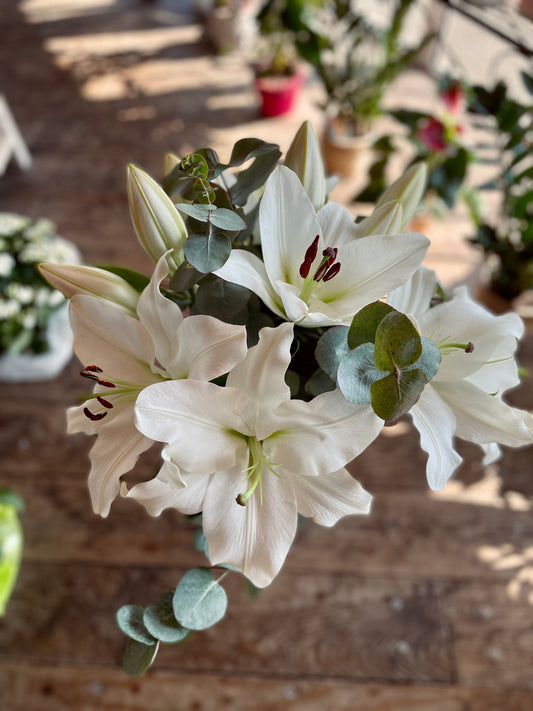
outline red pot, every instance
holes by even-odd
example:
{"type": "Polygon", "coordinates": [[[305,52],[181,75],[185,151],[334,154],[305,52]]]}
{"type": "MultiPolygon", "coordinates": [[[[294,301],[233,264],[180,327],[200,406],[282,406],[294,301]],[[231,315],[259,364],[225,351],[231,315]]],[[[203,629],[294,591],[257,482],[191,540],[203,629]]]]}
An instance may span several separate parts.
{"type": "Polygon", "coordinates": [[[303,83],[303,74],[297,73],[291,76],[272,76],[258,77],[256,80],[256,87],[261,96],[261,112],[264,117],[271,117],[281,115],[290,112],[294,105],[300,90],[303,83]]]}

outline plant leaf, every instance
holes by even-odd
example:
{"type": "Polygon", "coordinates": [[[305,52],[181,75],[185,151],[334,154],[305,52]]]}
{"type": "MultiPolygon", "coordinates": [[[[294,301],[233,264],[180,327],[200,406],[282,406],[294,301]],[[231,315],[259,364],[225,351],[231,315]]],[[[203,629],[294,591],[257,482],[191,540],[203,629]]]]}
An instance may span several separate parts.
{"type": "Polygon", "coordinates": [[[381,371],[394,371],[402,369],[416,362],[422,353],[422,347],[420,335],[408,317],[399,312],[395,311],[385,316],[378,325],[375,335],[375,351],[374,356],[375,366],[381,371]]]}
{"type": "Polygon", "coordinates": [[[320,337],[315,350],[315,357],[322,370],[328,375],[331,380],[335,381],[337,376],[337,370],[341,359],[349,352],[348,339],[348,327],[344,326],[336,326],[329,329],[320,337]]]}
{"type": "Polygon", "coordinates": [[[119,628],[129,637],[144,645],[153,645],[156,641],[145,626],[143,619],[144,608],[139,605],[124,605],[116,612],[116,618],[119,628]]]}
{"type": "Polygon", "coordinates": [[[205,273],[212,272],[221,267],[227,260],[231,252],[231,244],[227,236],[211,228],[207,234],[191,234],[184,244],[184,253],[186,258],[191,265],[200,272],[205,273]]]}
{"type": "Polygon", "coordinates": [[[386,377],[383,372],[376,368],[374,362],[374,345],[370,343],[365,343],[347,353],[339,363],[337,374],[337,384],[345,398],[350,402],[357,404],[371,404],[371,387],[376,380],[386,377]]]}
{"type": "Polygon", "coordinates": [[[133,639],[130,639],[126,648],[123,660],[123,669],[128,676],[140,676],[146,672],[151,665],[158,651],[159,642],[149,645],[144,644],[133,639]]]}
{"type": "Polygon", "coordinates": [[[374,343],[377,329],[382,320],[390,313],[396,311],[393,307],[383,302],[379,301],[370,304],[363,308],[355,315],[349,328],[348,337],[348,344],[351,350],[366,342],[374,343]]]}
{"type": "Polygon", "coordinates": [[[146,628],[151,635],[162,642],[173,644],[181,641],[185,639],[189,633],[189,630],[180,625],[174,616],[173,607],[173,593],[167,592],[162,595],[158,601],[148,606],[145,610],[143,616],[143,621],[146,628]]]}
{"type": "Polygon", "coordinates": [[[173,608],[176,619],[182,626],[192,630],[203,630],[217,623],[225,614],[227,606],[227,597],[223,588],[219,586],[210,570],[206,568],[195,568],[185,574],[176,588],[173,598],[173,608]]]}
{"type": "Polygon", "coordinates": [[[404,370],[397,373],[392,373],[374,382],[371,387],[371,403],[375,413],[386,421],[394,420],[404,414],[418,401],[427,381],[425,373],[420,369],[404,370]]]}
{"type": "Polygon", "coordinates": [[[219,208],[216,212],[212,213],[210,219],[211,223],[221,229],[231,231],[240,231],[246,228],[246,223],[235,211],[224,208],[219,208]]]}

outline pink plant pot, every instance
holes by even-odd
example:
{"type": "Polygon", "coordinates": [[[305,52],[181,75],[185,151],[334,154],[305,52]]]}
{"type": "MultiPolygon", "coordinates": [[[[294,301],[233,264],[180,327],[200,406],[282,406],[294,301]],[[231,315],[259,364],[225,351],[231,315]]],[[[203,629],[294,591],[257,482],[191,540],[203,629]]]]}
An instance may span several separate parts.
{"type": "Polygon", "coordinates": [[[285,77],[266,76],[256,78],[256,87],[261,97],[261,112],[264,117],[272,117],[285,114],[291,111],[294,106],[303,82],[303,74],[297,73],[291,76],[285,77]]]}

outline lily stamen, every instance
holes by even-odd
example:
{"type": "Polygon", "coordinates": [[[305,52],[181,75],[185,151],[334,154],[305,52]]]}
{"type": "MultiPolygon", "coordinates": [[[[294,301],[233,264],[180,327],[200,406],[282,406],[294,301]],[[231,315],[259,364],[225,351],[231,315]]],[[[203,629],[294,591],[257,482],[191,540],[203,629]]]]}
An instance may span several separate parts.
{"type": "Polygon", "coordinates": [[[319,235],[317,235],[313,241],[306,251],[305,255],[304,260],[300,266],[299,271],[300,276],[305,279],[309,274],[312,265],[316,258],[318,250],[319,235]]]}
{"type": "Polygon", "coordinates": [[[467,343],[461,343],[447,342],[443,340],[440,343],[436,344],[440,351],[444,354],[452,352],[455,350],[463,350],[465,353],[470,354],[474,351],[474,343],[470,341],[467,343]]]}

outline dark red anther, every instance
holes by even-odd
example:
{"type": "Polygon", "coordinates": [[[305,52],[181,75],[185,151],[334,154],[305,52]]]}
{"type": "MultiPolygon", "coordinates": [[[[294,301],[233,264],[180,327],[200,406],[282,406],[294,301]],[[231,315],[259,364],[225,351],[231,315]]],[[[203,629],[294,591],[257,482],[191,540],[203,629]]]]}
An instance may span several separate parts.
{"type": "Polygon", "coordinates": [[[100,380],[102,379],[97,379],[97,383],[104,387],[110,388],[114,388],[116,387],[114,383],[108,381],[100,380]]]}
{"type": "Polygon", "coordinates": [[[96,399],[105,407],[109,409],[111,409],[113,408],[113,404],[109,401],[98,395],[96,399]]]}
{"type": "Polygon", "coordinates": [[[90,365],[86,367],[85,370],[91,372],[96,372],[100,373],[104,371],[99,367],[95,365],[90,365]]]}
{"type": "Polygon", "coordinates": [[[317,270],[313,278],[315,282],[319,282],[321,280],[329,266],[329,260],[323,263],[317,270]]]}
{"type": "Polygon", "coordinates": [[[465,353],[469,354],[473,352],[474,350],[474,344],[471,342],[469,342],[467,348],[465,348],[465,353]]]}
{"type": "Polygon", "coordinates": [[[92,413],[86,406],[83,411],[86,416],[91,420],[93,421],[97,421],[102,419],[108,414],[107,412],[97,413],[92,413]]]}
{"type": "Polygon", "coordinates": [[[97,377],[94,374],[83,371],[81,371],[80,374],[81,376],[92,380],[97,381],[97,377]]]}
{"type": "Polygon", "coordinates": [[[301,277],[305,279],[308,275],[311,267],[317,255],[318,249],[319,235],[317,235],[313,241],[306,251],[305,255],[304,260],[300,266],[299,272],[301,277]]]}
{"type": "Polygon", "coordinates": [[[341,265],[340,263],[333,264],[324,275],[323,277],[323,281],[326,282],[333,278],[340,271],[341,265]]]}

